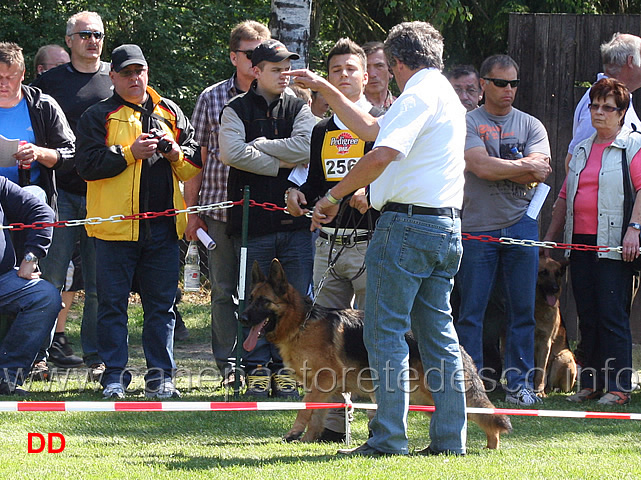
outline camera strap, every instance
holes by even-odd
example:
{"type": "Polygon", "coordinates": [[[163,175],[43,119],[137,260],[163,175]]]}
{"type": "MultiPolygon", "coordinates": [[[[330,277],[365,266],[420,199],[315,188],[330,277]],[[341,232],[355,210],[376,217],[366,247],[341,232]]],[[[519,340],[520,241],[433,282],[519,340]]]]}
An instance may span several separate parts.
{"type": "Polygon", "coordinates": [[[121,98],[123,104],[141,113],[142,117],[143,132],[148,133],[151,127],[150,119],[154,119],[162,122],[169,126],[170,130],[173,131],[173,126],[169,120],[153,112],[154,106],[151,102],[151,98],[148,97],[146,104],[151,103],[151,110],[144,107],[127,101],[121,98]]]}

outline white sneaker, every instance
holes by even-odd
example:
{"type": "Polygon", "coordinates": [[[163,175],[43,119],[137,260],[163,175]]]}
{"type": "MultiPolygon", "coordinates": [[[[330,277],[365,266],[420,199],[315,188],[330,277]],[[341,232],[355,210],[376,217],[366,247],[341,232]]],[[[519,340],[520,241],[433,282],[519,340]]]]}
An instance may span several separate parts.
{"type": "Polygon", "coordinates": [[[122,384],[118,383],[110,383],[104,388],[103,393],[103,399],[125,399],[125,390],[122,384]]]}
{"type": "Polygon", "coordinates": [[[180,398],[181,395],[174,385],[172,381],[166,380],[159,385],[157,389],[153,390],[146,390],[144,395],[148,398],[168,399],[171,398],[180,398]]]}
{"type": "Polygon", "coordinates": [[[530,406],[542,402],[541,398],[540,398],[530,389],[523,387],[516,393],[507,393],[504,401],[518,405],[525,406],[530,406]]]}

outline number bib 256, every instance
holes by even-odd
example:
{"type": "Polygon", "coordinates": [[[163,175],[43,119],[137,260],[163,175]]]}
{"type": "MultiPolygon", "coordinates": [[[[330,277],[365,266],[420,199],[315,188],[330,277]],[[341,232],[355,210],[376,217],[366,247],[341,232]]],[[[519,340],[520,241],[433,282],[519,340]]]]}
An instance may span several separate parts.
{"type": "Polygon", "coordinates": [[[344,177],[364,154],[365,142],[357,137],[354,133],[348,130],[335,130],[326,132],[322,150],[322,161],[326,180],[333,181],[341,181],[344,177]]]}

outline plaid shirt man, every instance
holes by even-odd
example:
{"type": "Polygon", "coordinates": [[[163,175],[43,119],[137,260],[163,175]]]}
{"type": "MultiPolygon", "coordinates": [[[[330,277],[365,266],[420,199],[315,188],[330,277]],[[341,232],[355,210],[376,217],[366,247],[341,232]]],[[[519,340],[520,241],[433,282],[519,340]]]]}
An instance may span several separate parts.
{"type": "MultiPolygon", "coordinates": [[[[198,98],[191,121],[195,129],[195,138],[199,145],[207,148],[208,154],[203,170],[201,187],[199,199],[199,205],[205,205],[227,201],[227,183],[229,167],[219,160],[219,148],[218,135],[220,127],[219,119],[222,109],[229,100],[242,92],[235,87],[235,74],[229,79],[215,84],[205,89],[198,98]]],[[[214,209],[202,213],[220,221],[226,222],[226,209],[214,209]]]]}

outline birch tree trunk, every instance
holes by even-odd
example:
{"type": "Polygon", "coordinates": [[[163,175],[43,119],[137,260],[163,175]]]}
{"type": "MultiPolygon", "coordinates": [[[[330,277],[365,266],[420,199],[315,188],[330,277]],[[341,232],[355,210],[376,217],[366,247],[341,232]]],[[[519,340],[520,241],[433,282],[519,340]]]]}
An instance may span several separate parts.
{"type": "Polygon", "coordinates": [[[292,62],[292,68],[303,68],[308,66],[309,62],[310,21],[311,17],[312,0],[271,0],[271,12],[269,26],[273,38],[277,39],[287,46],[289,51],[298,53],[301,58],[292,62]]]}

